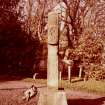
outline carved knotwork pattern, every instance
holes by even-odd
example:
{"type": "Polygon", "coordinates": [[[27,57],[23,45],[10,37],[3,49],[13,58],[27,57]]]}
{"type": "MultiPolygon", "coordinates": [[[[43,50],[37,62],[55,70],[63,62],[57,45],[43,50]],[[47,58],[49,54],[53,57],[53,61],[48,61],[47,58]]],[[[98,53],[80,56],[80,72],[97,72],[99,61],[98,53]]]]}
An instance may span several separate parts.
{"type": "Polygon", "coordinates": [[[48,33],[48,42],[51,44],[57,44],[58,42],[58,27],[56,26],[52,26],[54,27],[50,27],[48,33]]]}

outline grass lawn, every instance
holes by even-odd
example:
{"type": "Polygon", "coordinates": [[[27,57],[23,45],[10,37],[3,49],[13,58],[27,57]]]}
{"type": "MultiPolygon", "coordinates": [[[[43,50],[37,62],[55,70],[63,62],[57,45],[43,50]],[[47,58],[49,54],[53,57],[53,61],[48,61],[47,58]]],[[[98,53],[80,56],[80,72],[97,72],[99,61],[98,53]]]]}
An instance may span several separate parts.
{"type": "MultiPolygon", "coordinates": [[[[77,91],[85,91],[90,93],[103,94],[105,95],[105,80],[101,81],[89,80],[85,82],[84,81],[77,78],[73,78],[71,83],[67,80],[65,80],[59,81],[59,87],[65,87],[63,88],[77,91]]],[[[17,81],[32,82],[38,84],[46,85],[47,84],[47,80],[45,79],[36,79],[35,81],[31,78],[24,78],[24,79],[20,77],[13,76],[9,76],[7,75],[5,76],[0,76],[0,81],[3,82],[8,81],[6,80],[11,81],[16,80],[17,81]]]]}
{"type": "MultiPolygon", "coordinates": [[[[85,91],[91,93],[100,94],[104,94],[105,96],[105,80],[103,81],[89,80],[85,82],[81,80],[82,81],[78,80],[78,78],[75,79],[74,80],[73,78],[71,83],[67,80],[65,80],[59,81],[59,86],[61,87],[65,87],[63,88],[77,91],[85,91]]],[[[35,81],[36,83],[45,84],[46,86],[47,80],[45,79],[36,79],[35,81]]],[[[33,78],[27,78],[22,80],[22,81],[31,82],[35,82],[31,79],[33,78]]]]}
{"type": "Polygon", "coordinates": [[[77,90],[81,91],[85,91],[90,93],[103,94],[105,95],[105,81],[97,81],[93,80],[89,80],[85,82],[83,81],[78,81],[70,83],[69,81],[62,81],[62,83],[61,83],[64,87],[69,89],[79,91],[77,90]]]}

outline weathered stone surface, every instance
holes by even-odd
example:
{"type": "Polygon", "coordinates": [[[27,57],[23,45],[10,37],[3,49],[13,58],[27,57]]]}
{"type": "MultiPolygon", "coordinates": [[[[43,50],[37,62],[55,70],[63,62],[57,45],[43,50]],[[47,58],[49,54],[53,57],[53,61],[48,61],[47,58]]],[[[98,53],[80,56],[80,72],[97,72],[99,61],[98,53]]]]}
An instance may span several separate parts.
{"type": "Polygon", "coordinates": [[[58,55],[57,54],[58,50],[58,46],[56,46],[48,45],[48,65],[47,78],[47,83],[48,87],[52,87],[57,89],[58,87],[58,55]]]}
{"type": "Polygon", "coordinates": [[[67,105],[67,100],[66,95],[64,91],[49,91],[51,92],[47,92],[47,94],[40,94],[39,98],[38,105],[67,105]]]}
{"type": "Polygon", "coordinates": [[[48,14],[48,59],[47,70],[48,68],[47,75],[47,85],[49,89],[49,87],[53,88],[52,87],[56,89],[58,89],[58,53],[57,55],[58,51],[58,14],[56,12],[52,12],[48,14]]]}
{"type": "Polygon", "coordinates": [[[42,92],[39,96],[38,103],[38,105],[47,105],[47,94],[42,94],[42,92]]]}
{"type": "Polygon", "coordinates": [[[58,14],[55,12],[50,12],[48,15],[48,43],[51,44],[57,44],[58,42],[58,14]]]}
{"type": "Polygon", "coordinates": [[[64,91],[57,91],[59,92],[54,92],[51,94],[47,96],[47,105],[67,105],[67,102],[66,95],[64,91]]]}

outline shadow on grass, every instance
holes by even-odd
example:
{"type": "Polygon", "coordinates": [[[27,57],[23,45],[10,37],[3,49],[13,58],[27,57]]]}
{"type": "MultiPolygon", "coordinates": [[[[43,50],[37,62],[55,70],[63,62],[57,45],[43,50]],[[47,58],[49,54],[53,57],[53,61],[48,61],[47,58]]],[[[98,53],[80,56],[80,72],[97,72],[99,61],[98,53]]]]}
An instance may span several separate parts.
{"type": "MultiPolygon", "coordinates": [[[[34,73],[30,72],[28,72],[24,71],[26,72],[22,71],[24,72],[20,72],[8,73],[9,72],[2,74],[0,74],[0,82],[11,81],[16,81],[25,79],[30,78],[32,78],[31,82],[33,79],[33,77],[34,73]]],[[[47,79],[47,72],[38,72],[37,76],[36,74],[36,79],[47,79]]]]}
{"type": "Polygon", "coordinates": [[[11,81],[16,81],[21,80],[27,78],[27,76],[25,76],[19,75],[21,76],[17,75],[19,76],[15,75],[10,75],[6,74],[8,75],[0,75],[0,82],[11,81]]]}
{"type": "Polygon", "coordinates": [[[83,78],[79,78],[75,79],[76,78],[72,79],[72,83],[79,82],[83,81],[83,78]]]}
{"type": "Polygon", "coordinates": [[[66,102],[68,102],[68,105],[105,105],[105,97],[101,97],[103,98],[91,99],[70,99],[66,102]]]}

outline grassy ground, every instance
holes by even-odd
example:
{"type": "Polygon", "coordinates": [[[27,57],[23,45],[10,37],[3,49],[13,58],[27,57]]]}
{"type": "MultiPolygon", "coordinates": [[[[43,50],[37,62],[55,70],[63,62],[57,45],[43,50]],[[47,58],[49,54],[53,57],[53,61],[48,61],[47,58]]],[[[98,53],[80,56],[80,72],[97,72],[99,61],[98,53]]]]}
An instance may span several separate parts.
{"type": "MultiPolygon", "coordinates": [[[[67,80],[65,80],[59,81],[59,87],[65,87],[63,88],[77,91],[85,91],[90,93],[103,94],[105,95],[105,80],[103,81],[102,81],[89,80],[85,82],[84,81],[77,78],[73,78],[71,82],[70,82],[67,80]]],[[[18,77],[14,76],[16,77],[12,76],[0,76],[0,81],[3,82],[8,80],[9,81],[13,81],[14,80],[19,81],[32,82],[38,84],[46,85],[47,84],[47,80],[45,79],[36,79],[35,81],[31,78],[24,78],[18,77]]]]}
{"type": "MultiPolygon", "coordinates": [[[[90,93],[101,94],[105,94],[105,80],[103,81],[101,81],[89,80],[85,82],[81,80],[80,80],[77,78],[73,79],[72,78],[72,82],[70,82],[67,80],[65,80],[59,81],[59,87],[65,87],[63,88],[77,91],[85,91],[90,93]]],[[[34,82],[42,84],[45,84],[46,85],[47,80],[45,79],[37,79],[34,81],[30,78],[25,78],[27,79],[23,79],[23,81],[30,82],[34,82]]]]}
{"type": "Polygon", "coordinates": [[[61,84],[66,88],[73,90],[85,91],[91,93],[101,94],[105,94],[105,81],[97,81],[93,80],[89,80],[85,82],[83,81],[78,81],[70,83],[69,81],[62,81],[62,83],[61,84]]]}

